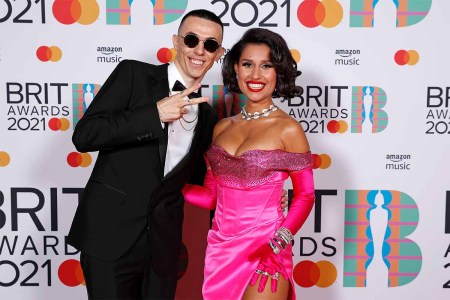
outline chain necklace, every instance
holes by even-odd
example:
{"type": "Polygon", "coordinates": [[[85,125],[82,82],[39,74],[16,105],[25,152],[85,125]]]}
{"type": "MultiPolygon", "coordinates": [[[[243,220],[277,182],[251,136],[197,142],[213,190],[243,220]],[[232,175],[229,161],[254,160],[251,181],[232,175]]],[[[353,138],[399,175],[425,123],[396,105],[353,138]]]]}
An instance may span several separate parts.
{"type": "Polygon", "coordinates": [[[269,107],[264,109],[259,112],[250,113],[246,111],[245,106],[241,108],[242,119],[249,121],[253,119],[257,119],[261,117],[266,117],[271,113],[279,109],[278,108],[276,105],[272,104],[269,107]]]}
{"type": "Polygon", "coordinates": [[[194,129],[197,123],[198,122],[194,122],[198,119],[198,115],[196,115],[196,117],[192,120],[189,121],[185,119],[184,119],[183,115],[179,120],[180,124],[182,128],[186,131],[190,131],[194,129]],[[183,121],[187,123],[187,124],[191,124],[191,126],[190,128],[186,128],[183,124],[183,121]]]}
{"type": "Polygon", "coordinates": [[[190,128],[186,128],[183,124],[180,118],[179,121],[182,128],[186,131],[190,131],[196,127],[196,124],[195,124],[190,128]]]}

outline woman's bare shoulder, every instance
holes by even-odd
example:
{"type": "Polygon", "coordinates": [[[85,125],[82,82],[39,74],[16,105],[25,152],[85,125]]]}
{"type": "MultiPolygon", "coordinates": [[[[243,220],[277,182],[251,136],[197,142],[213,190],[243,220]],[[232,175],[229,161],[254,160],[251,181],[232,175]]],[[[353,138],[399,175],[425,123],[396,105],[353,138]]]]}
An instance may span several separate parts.
{"type": "Polygon", "coordinates": [[[280,119],[280,135],[281,139],[286,151],[291,152],[296,152],[301,153],[306,152],[310,150],[309,143],[306,136],[303,127],[297,120],[286,114],[280,119]]]}

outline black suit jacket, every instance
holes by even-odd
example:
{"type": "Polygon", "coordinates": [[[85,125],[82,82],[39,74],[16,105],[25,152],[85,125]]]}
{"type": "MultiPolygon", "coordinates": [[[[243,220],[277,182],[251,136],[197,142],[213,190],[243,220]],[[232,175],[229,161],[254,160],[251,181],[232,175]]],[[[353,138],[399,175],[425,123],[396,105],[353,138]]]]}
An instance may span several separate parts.
{"type": "Polygon", "coordinates": [[[201,178],[204,172],[203,155],[211,141],[212,131],[218,117],[208,103],[199,104],[199,116],[190,150],[178,165],[164,177],[159,152],[159,139],[164,136],[156,105],[157,101],[169,95],[167,65],[156,66],[137,61],[125,60],[118,64],[98,93],[81,120],[77,123],[72,139],[77,150],[82,152],[99,151],[98,157],[79,204],[68,237],[68,243],[79,250],[97,258],[109,261],[119,258],[131,247],[146,228],[149,230],[152,264],[158,274],[173,274],[177,272],[181,242],[184,200],[181,191],[185,183],[192,177],[201,178]]]}

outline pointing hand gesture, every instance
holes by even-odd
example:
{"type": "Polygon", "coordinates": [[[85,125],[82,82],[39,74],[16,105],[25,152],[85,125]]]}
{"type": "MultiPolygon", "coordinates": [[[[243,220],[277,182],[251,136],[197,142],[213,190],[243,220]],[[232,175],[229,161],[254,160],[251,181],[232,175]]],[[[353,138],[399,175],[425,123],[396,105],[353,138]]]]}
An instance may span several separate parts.
{"type": "Polygon", "coordinates": [[[165,98],[157,102],[157,106],[161,122],[171,122],[180,119],[182,115],[188,112],[187,106],[209,101],[209,97],[203,97],[188,99],[187,96],[193,92],[201,87],[201,83],[197,83],[181,92],[175,94],[171,96],[165,98]]]}

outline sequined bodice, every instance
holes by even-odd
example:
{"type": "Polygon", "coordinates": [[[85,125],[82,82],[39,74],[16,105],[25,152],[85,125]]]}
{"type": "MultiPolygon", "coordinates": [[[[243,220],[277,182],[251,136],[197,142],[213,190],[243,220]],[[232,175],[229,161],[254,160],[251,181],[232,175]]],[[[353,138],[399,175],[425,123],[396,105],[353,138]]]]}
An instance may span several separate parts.
{"type": "Polygon", "coordinates": [[[274,150],[260,150],[256,149],[247,151],[237,156],[231,155],[222,148],[212,144],[206,154],[216,181],[223,185],[238,188],[251,188],[262,184],[266,182],[278,172],[290,172],[302,170],[312,166],[312,161],[311,152],[299,153],[293,153],[278,149],[274,150]]]}

